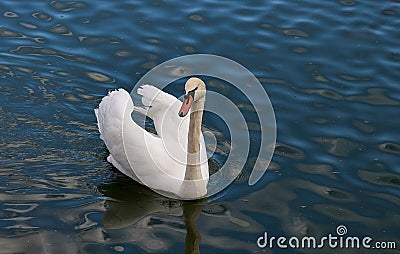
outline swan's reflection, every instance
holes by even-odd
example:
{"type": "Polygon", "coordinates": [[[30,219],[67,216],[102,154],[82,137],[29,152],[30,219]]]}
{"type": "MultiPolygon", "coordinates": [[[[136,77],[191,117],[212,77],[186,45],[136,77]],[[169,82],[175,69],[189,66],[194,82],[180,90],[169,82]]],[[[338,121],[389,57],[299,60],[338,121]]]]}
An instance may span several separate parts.
{"type": "MultiPolygon", "coordinates": [[[[196,226],[197,221],[207,200],[187,201],[179,201],[162,196],[143,186],[123,177],[118,177],[117,181],[102,185],[98,187],[99,191],[108,197],[105,203],[106,210],[102,219],[105,228],[111,230],[126,230],[126,228],[134,229],[134,227],[142,229],[152,228],[156,226],[167,227],[180,232],[186,232],[184,253],[199,253],[199,247],[201,238],[196,226]],[[181,218],[182,214],[184,218],[184,226],[181,218]],[[122,183],[125,181],[129,181],[129,183],[122,183]]],[[[137,242],[143,240],[143,247],[150,252],[158,252],[163,246],[159,244],[157,248],[154,239],[148,239],[154,237],[151,233],[145,230],[141,230],[140,234],[132,234],[137,242]],[[150,240],[153,249],[149,249],[145,247],[150,240]]]]}
{"type": "Polygon", "coordinates": [[[185,201],[183,204],[183,211],[184,219],[186,227],[186,233],[184,253],[187,254],[196,254],[200,253],[199,247],[200,245],[201,236],[198,231],[196,225],[198,219],[205,203],[204,198],[203,200],[191,201],[185,201]]]}
{"type": "Polygon", "coordinates": [[[104,184],[98,187],[99,191],[107,197],[105,203],[106,211],[103,216],[103,224],[108,229],[118,229],[127,227],[135,224],[145,217],[154,214],[161,214],[178,216],[182,215],[182,210],[181,205],[178,201],[164,197],[141,185],[123,176],[118,176],[116,180],[108,184],[104,184]]]}

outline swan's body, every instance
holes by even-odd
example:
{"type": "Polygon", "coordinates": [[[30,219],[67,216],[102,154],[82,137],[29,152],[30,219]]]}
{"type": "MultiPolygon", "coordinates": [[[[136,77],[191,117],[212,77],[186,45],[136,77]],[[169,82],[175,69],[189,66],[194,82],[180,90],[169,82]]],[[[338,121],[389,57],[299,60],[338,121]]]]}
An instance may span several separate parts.
{"type": "Polygon", "coordinates": [[[209,176],[206,150],[201,131],[201,119],[205,96],[205,84],[199,79],[191,77],[186,84],[186,92],[184,104],[173,96],[162,91],[152,86],[146,85],[138,89],[138,94],[142,95],[142,102],[146,108],[135,107],[129,93],[122,89],[111,92],[103,98],[99,106],[95,111],[101,136],[110,152],[107,160],[123,173],[138,182],[158,191],[175,194],[178,198],[190,199],[202,197],[207,193],[207,185],[209,176]],[[152,118],[157,132],[157,136],[148,132],[132,120],[131,113],[135,110],[152,118]],[[200,87],[198,92],[192,94],[193,87],[200,87]],[[192,104],[192,110],[189,118],[188,112],[192,104]]]}

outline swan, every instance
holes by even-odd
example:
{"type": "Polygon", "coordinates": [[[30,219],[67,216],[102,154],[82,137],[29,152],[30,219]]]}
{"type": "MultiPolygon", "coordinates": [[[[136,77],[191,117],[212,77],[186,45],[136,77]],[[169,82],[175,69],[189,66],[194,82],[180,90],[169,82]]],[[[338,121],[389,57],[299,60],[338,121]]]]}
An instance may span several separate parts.
{"type": "Polygon", "coordinates": [[[136,181],[162,194],[182,199],[197,199],[203,197],[207,194],[207,187],[209,176],[206,148],[201,130],[202,118],[206,94],[206,85],[200,78],[191,77],[185,84],[185,92],[183,102],[171,95],[151,85],[142,85],[137,92],[142,98],[143,107],[135,106],[129,93],[123,89],[112,91],[102,99],[99,105],[95,110],[100,137],[104,142],[110,154],[106,159],[121,172],[136,181]],[[150,133],[140,126],[131,117],[133,110],[149,117],[153,120],[157,134],[150,133]]]}

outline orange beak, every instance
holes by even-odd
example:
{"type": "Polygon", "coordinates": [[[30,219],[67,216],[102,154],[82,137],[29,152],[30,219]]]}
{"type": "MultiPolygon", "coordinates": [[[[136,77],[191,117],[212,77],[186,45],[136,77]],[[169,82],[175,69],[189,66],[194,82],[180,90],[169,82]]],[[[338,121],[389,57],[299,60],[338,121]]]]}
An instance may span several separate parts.
{"type": "Polygon", "coordinates": [[[187,115],[189,111],[194,99],[192,94],[186,94],[185,96],[184,94],[184,99],[181,107],[178,114],[181,117],[183,117],[187,115]]]}

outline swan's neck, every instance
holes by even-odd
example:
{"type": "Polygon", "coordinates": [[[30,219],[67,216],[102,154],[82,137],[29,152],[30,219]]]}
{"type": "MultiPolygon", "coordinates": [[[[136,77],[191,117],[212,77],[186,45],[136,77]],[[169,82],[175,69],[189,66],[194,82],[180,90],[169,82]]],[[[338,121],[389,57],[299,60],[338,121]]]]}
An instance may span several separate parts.
{"type": "Polygon", "coordinates": [[[200,139],[202,119],[205,99],[203,99],[193,102],[190,117],[188,136],[188,141],[187,146],[188,144],[187,162],[185,176],[184,180],[197,180],[202,179],[200,164],[200,139]]]}

